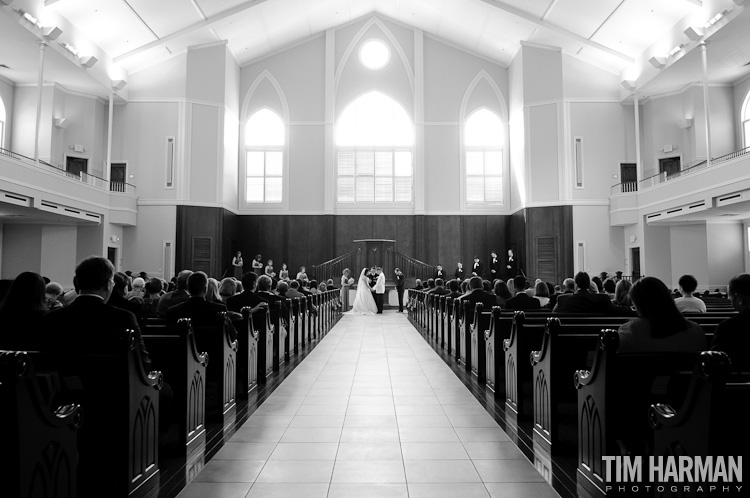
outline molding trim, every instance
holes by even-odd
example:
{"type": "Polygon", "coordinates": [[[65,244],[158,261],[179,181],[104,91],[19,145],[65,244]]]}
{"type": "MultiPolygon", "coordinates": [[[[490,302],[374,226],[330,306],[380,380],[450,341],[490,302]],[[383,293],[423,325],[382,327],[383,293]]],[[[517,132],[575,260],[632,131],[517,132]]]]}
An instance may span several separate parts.
{"type": "MultiPolygon", "coordinates": [[[[167,200],[155,199],[139,199],[137,203],[138,206],[150,206],[171,207],[184,206],[207,207],[217,207],[225,209],[237,215],[242,214],[239,210],[219,202],[204,202],[188,201],[172,199],[167,200]]],[[[270,213],[262,213],[266,215],[270,213]]]]}
{"type": "Polygon", "coordinates": [[[306,44],[318,38],[325,36],[326,30],[294,43],[288,45],[261,56],[255,58],[243,63],[239,64],[240,69],[243,69],[257,63],[269,58],[306,44]]]}
{"type": "MultiPolygon", "coordinates": [[[[691,82],[676,90],[645,96],[639,97],[639,104],[645,104],[653,100],[657,100],[661,98],[680,95],[693,88],[702,88],[702,83],[698,82],[691,82]]],[[[712,88],[716,87],[720,88],[732,88],[734,84],[728,83],[709,83],[707,87],[712,88]]],[[[632,99],[628,105],[633,105],[632,99]]]]}
{"type": "Polygon", "coordinates": [[[2,81],[8,84],[12,87],[14,87],[17,85],[16,82],[13,81],[2,75],[0,75],[0,81],[2,81]]]}

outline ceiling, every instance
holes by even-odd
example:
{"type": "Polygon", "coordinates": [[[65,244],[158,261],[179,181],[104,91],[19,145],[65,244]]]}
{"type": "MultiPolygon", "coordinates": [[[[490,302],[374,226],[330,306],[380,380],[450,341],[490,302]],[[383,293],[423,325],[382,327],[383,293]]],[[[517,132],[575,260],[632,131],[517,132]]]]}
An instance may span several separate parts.
{"type": "Polygon", "coordinates": [[[0,202],[0,224],[31,224],[60,225],[95,226],[100,223],[85,220],[78,218],[50,212],[30,207],[25,207],[3,202],[0,202]]]}
{"type": "MultiPolygon", "coordinates": [[[[305,40],[324,31],[375,13],[414,27],[472,53],[509,66],[523,41],[554,46],[618,75],[687,17],[708,17],[709,4],[723,3],[741,9],[727,0],[362,0],[17,0],[0,15],[0,33],[9,33],[12,41],[25,39],[13,7],[39,5],[32,14],[43,20],[60,16],[130,73],[157,63],[192,46],[225,40],[240,65],[245,65],[263,56],[305,40]]],[[[722,38],[712,39],[711,64],[719,79],[730,81],[750,72],[750,67],[730,63],[750,54],[750,15],[744,14],[721,30],[722,38]]],[[[10,66],[12,70],[0,69],[0,75],[19,83],[36,82],[36,44],[0,43],[0,63],[10,66]]],[[[96,81],[87,86],[72,76],[64,75],[65,70],[86,74],[59,52],[58,62],[45,63],[45,76],[71,89],[95,94],[109,91],[96,81]]],[[[648,89],[653,93],[701,79],[695,75],[697,50],[693,50],[661,73],[673,75],[662,84],[648,89]]]]}

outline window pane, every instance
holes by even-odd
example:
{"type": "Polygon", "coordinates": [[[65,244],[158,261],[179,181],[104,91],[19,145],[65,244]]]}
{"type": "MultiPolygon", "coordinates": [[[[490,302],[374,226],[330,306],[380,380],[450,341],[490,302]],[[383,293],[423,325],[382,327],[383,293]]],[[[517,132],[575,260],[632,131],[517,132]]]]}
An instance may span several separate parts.
{"type": "Polygon", "coordinates": [[[403,107],[393,99],[381,93],[373,91],[357,99],[344,109],[336,123],[336,145],[341,146],[411,146],[414,141],[414,133],[411,120],[403,107]]]}
{"type": "Polygon", "coordinates": [[[393,202],[393,177],[377,177],[375,180],[375,202],[393,202]]]}
{"type": "Polygon", "coordinates": [[[377,151],[375,154],[375,172],[376,176],[393,176],[393,153],[390,151],[377,151]]]}
{"type": "Polygon", "coordinates": [[[464,132],[465,134],[465,146],[492,147],[501,147],[503,142],[503,135],[502,124],[499,117],[494,113],[486,109],[480,109],[471,115],[465,124],[464,132]]]}
{"type": "Polygon", "coordinates": [[[356,202],[374,202],[374,177],[356,177],[356,202]]]}
{"type": "Polygon", "coordinates": [[[748,119],[748,120],[744,122],[744,146],[746,147],[750,147],[750,119],[748,119]]]}
{"type": "Polygon", "coordinates": [[[275,178],[265,178],[265,193],[266,197],[265,201],[268,203],[278,203],[282,202],[282,179],[274,177],[275,178]]]}
{"type": "Polygon", "coordinates": [[[247,121],[245,140],[246,146],[279,146],[284,145],[284,127],[283,122],[277,114],[268,109],[262,109],[251,116],[247,121]]]}
{"type": "Polygon", "coordinates": [[[338,182],[338,202],[342,203],[345,202],[354,202],[355,200],[354,177],[339,177],[338,182]]]}
{"type": "Polygon", "coordinates": [[[467,203],[483,203],[485,199],[484,198],[484,177],[467,177],[466,183],[467,191],[467,203]]]}
{"type": "Polygon", "coordinates": [[[357,175],[374,175],[374,151],[356,151],[356,169],[357,175]]]}
{"type": "Polygon", "coordinates": [[[502,177],[485,177],[485,202],[502,202],[502,177]]]}
{"type": "Polygon", "coordinates": [[[467,151],[466,156],[466,175],[480,175],[484,174],[483,162],[484,160],[484,153],[481,151],[467,151]]]}
{"type": "Polygon", "coordinates": [[[411,151],[397,151],[395,154],[395,175],[398,177],[412,177],[412,155],[411,151]]]}
{"type": "Polygon", "coordinates": [[[246,179],[246,202],[251,203],[262,203],[264,200],[264,178],[251,177],[246,179]]]}
{"type": "Polygon", "coordinates": [[[339,151],[338,156],[338,175],[346,175],[353,176],[355,173],[355,155],[354,151],[339,151]]]}
{"type": "Polygon", "coordinates": [[[247,176],[264,176],[264,151],[247,151],[247,176]]]}
{"type": "Polygon", "coordinates": [[[491,175],[498,176],[502,175],[502,151],[485,151],[485,175],[491,175]]]}
{"type": "Polygon", "coordinates": [[[395,180],[395,202],[412,202],[412,181],[411,177],[397,177],[395,180]]]}
{"type": "Polygon", "coordinates": [[[269,176],[279,176],[279,177],[283,175],[283,166],[282,161],[283,153],[280,151],[267,151],[266,154],[266,175],[269,176]]]}

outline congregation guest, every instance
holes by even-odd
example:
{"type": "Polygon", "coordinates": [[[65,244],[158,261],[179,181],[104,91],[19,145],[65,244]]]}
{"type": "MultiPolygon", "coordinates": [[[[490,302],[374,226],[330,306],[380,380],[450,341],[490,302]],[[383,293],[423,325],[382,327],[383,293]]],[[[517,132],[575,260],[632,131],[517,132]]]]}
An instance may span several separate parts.
{"type": "Polygon", "coordinates": [[[615,296],[616,287],[616,283],[611,279],[607,279],[603,281],[603,285],[604,291],[608,296],[610,300],[614,300],[615,296]]]}
{"type": "Polygon", "coordinates": [[[486,292],[490,292],[490,294],[493,290],[492,283],[488,280],[484,279],[486,280],[483,280],[483,288],[486,292]]]}
{"type": "Polygon", "coordinates": [[[126,280],[126,299],[137,298],[143,298],[145,291],[145,279],[141,277],[135,278],[132,283],[132,290],[129,292],[127,292],[127,276],[125,276],[126,280]]]}
{"type": "Polygon", "coordinates": [[[319,291],[322,293],[327,291],[327,286],[325,282],[321,282],[319,285],[319,291]]]}
{"type": "Polygon", "coordinates": [[[192,322],[193,326],[210,326],[215,324],[217,320],[217,313],[228,311],[224,304],[208,301],[206,298],[208,290],[208,278],[206,274],[199,271],[191,274],[187,281],[187,289],[190,297],[185,301],[169,308],[166,318],[168,322],[175,323],[181,318],[190,318],[192,322]]]}
{"type": "Polygon", "coordinates": [[[496,297],[497,305],[504,308],[508,300],[512,298],[513,296],[508,288],[508,286],[503,280],[499,279],[495,281],[495,283],[493,291],[496,297]]]}
{"type": "Polygon", "coordinates": [[[615,272],[615,276],[614,278],[615,282],[619,282],[619,281],[623,280],[623,272],[618,270],[618,271],[615,272]]]}
{"type": "Polygon", "coordinates": [[[462,295],[464,295],[469,292],[469,285],[470,279],[464,279],[460,284],[460,291],[462,295]]]}
{"type": "Polygon", "coordinates": [[[420,290],[424,287],[422,287],[422,282],[421,280],[417,278],[415,281],[415,285],[413,289],[414,290],[420,290]]]}
{"type": "Polygon", "coordinates": [[[263,270],[262,258],[261,254],[258,254],[252,262],[252,270],[255,274],[259,276],[262,274],[263,270]]]}
{"type": "Polygon", "coordinates": [[[296,276],[296,280],[304,281],[308,280],[308,276],[307,275],[305,266],[301,266],[299,271],[296,276]]]}
{"type": "Polygon", "coordinates": [[[289,273],[288,268],[286,263],[282,263],[282,265],[281,269],[279,273],[279,279],[288,282],[290,278],[289,277],[289,273]]]}
{"type": "Polygon", "coordinates": [[[515,296],[516,292],[513,278],[515,277],[511,277],[505,282],[508,287],[511,297],[515,296]]]}
{"type": "Polygon", "coordinates": [[[461,281],[464,279],[464,274],[463,263],[461,262],[457,262],[457,267],[454,273],[454,278],[461,281]]]}
{"type": "Polygon", "coordinates": [[[127,276],[121,272],[116,272],[113,276],[114,283],[107,304],[133,313],[138,320],[144,319],[142,306],[143,300],[141,297],[126,298],[127,280],[127,276]]]}
{"type": "Polygon", "coordinates": [[[502,274],[501,269],[502,265],[498,258],[496,251],[492,250],[490,256],[491,256],[490,265],[490,277],[493,281],[496,279],[501,278],[502,274]]]}
{"type": "Polygon", "coordinates": [[[596,276],[592,278],[591,279],[591,284],[595,284],[595,288],[591,287],[592,292],[601,293],[605,292],[604,291],[603,287],[603,283],[600,277],[596,276]]]}
{"type": "Polygon", "coordinates": [[[655,277],[644,277],[635,283],[630,292],[632,300],[639,316],[622,325],[618,330],[620,341],[618,352],[680,352],[701,351],[706,349],[705,333],[699,325],[686,319],[680,314],[668,289],[665,284],[655,277]]]}
{"type": "Polygon", "coordinates": [[[438,264],[435,271],[434,278],[435,280],[439,278],[443,279],[444,281],[447,277],[447,272],[443,269],[442,265],[438,264]]]}
{"type": "Polygon", "coordinates": [[[450,292],[451,293],[446,296],[454,299],[458,299],[462,295],[460,291],[460,285],[458,280],[452,280],[448,282],[448,288],[450,292]]]}
{"type": "Polygon", "coordinates": [[[435,288],[435,279],[431,278],[427,280],[426,284],[426,288],[428,292],[433,289],[435,288]]]}
{"type": "Polygon", "coordinates": [[[217,280],[213,278],[208,278],[207,285],[207,290],[205,298],[208,302],[215,303],[223,303],[219,295],[219,284],[217,280]]]}
{"type": "MultiPolygon", "coordinates": [[[[80,262],[75,271],[77,284],[79,291],[78,297],[68,306],[49,312],[41,319],[42,350],[53,352],[58,355],[79,354],[92,354],[115,349],[114,342],[124,330],[133,330],[135,338],[135,344],[140,349],[144,371],[150,371],[151,360],[143,342],[136,316],[129,311],[107,304],[115,284],[114,267],[110,261],[102,257],[90,257],[80,262]]],[[[127,277],[122,273],[123,280],[127,286],[127,277]]]]}
{"type": "Polygon", "coordinates": [[[632,305],[632,300],[630,296],[630,291],[632,287],[632,282],[625,280],[621,280],[616,283],[615,293],[614,304],[630,308],[632,305]]]}
{"type": "MultiPolygon", "coordinates": [[[[268,302],[270,306],[272,306],[277,302],[281,302],[282,308],[282,316],[288,316],[288,310],[285,303],[285,298],[279,296],[271,291],[273,282],[271,278],[267,275],[262,275],[257,282],[257,290],[256,294],[261,298],[268,302]]],[[[272,314],[276,311],[272,308],[272,314]]]]}
{"type": "Polygon", "coordinates": [[[49,311],[63,306],[59,301],[59,299],[63,293],[63,288],[59,283],[55,282],[48,282],[45,287],[45,305],[49,311]]]}
{"type": "Polygon", "coordinates": [[[476,304],[481,302],[484,306],[485,310],[489,311],[492,307],[496,305],[496,298],[493,294],[486,292],[483,288],[483,282],[480,276],[475,276],[468,280],[469,291],[458,299],[462,301],[476,304]]]}
{"type": "Polygon", "coordinates": [[[311,280],[309,283],[309,292],[312,294],[317,294],[320,292],[318,288],[318,282],[315,280],[311,280]]]}
{"type": "Polygon", "coordinates": [[[226,303],[227,299],[233,296],[237,293],[237,281],[232,278],[223,278],[219,285],[218,292],[221,302],[226,303]]]}
{"type": "Polygon", "coordinates": [[[295,298],[300,298],[304,299],[305,295],[299,291],[300,285],[299,280],[291,280],[289,283],[289,288],[286,292],[285,296],[290,299],[295,298]]]}
{"type": "Polygon", "coordinates": [[[74,288],[64,293],[59,299],[59,300],[63,306],[67,306],[73,302],[76,298],[78,294],[79,288],[78,290],[77,280],[74,276],[73,282],[74,288]]]}
{"type": "Polygon", "coordinates": [[[631,316],[632,312],[628,309],[620,306],[614,305],[606,295],[596,293],[592,291],[591,281],[587,272],[580,272],[576,274],[574,281],[577,289],[574,294],[562,294],[557,297],[557,303],[553,311],[556,313],[566,313],[589,314],[616,316],[631,316]]]}
{"type": "Polygon", "coordinates": [[[517,275],[513,280],[516,291],[516,295],[506,301],[505,309],[518,310],[532,310],[541,308],[540,301],[533,297],[531,297],[525,292],[526,288],[526,278],[522,275],[517,275]]]}
{"type": "Polygon", "coordinates": [[[710,349],[724,352],[729,355],[733,370],[744,372],[750,372],[750,274],[742,274],[731,278],[728,287],[728,297],[739,314],[720,323],[715,332],[713,341],[710,349]]]}
{"type": "Polygon", "coordinates": [[[272,260],[268,260],[267,264],[265,267],[264,274],[268,276],[273,280],[276,278],[276,272],[274,271],[273,262],[272,260]]]}
{"type": "Polygon", "coordinates": [[[277,284],[276,289],[276,294],[284,298],[285,298],[289,297],[286,295],[289,289],[289,285],[287,282],[283,281],[279,281],[277,284]]]}
{"type": "Polygon", "coordinates": [[[451,291],[444,287],[444,280],[441,278],[437,278],[435,281],[435,288],[427,292],[438,296],[449,295],[451,291]]]}
{"type": "Polygon", "coordinates": [[[168,310],[173,306],[186,301],[190,297],[187,290],[187,285],[188,279],[193,272],[189,270],[182,270],[176,278],[175,290],[164,295],[159,301],[157,308],[157,316],[165,316],[168,310]]]}
{"type": "Polygon", "coordinates": [[[478,256],[476,254],[473,259],[472,274],[472,276],[482,276],[482,265],[478,256]]]}
{"type": "Polygon", "coordinates": [[[544,282],[538,282],[535,286],[535,291],[534,298],[538,300],[541,307],[545,307],[549,304],[550,300],[550,295],[548,285],[544,282]]]}
{"type": "Polygon", "coordinates": [[[254,292],[256,283],[258,279],[258,275],[253,272],[248,272],[243,275],[242,280],[244,290],[240,293],[227,299],[226,306],[230,311],[239,313],[243,307],[251,307],[253,313],[268,306],[268,302],[260,297],[254,292]]]}
{"type": "Polygon", "coordinates": [[[163,289],[163,280],[156,278],[152,278],[145,284],[145,294],[143,300],[143,315],[146,317],[151,317],[156,316],[157,308],[163,289]]]}
{"type": "Polygon", "coordinates": [[[0,349],[15,350],[38,350],[40,345],[39,330],[40,321],[47,311],[45,303],[45,286],[43,278],[39,274],[31,272],[23,272],[14,279],[0,304],[0,349]]]}
{"type": "Polygon", "coordinates": [[[680,297],[674,300],[678,310],[682,313],[690,312],[705,313],[706,311],[706,304],[702,299],[698,298],[693,295],[697,287],[698,282],[693,275],[684,275],[678,280],[679,290],[682,297],[680,297]]]}
{"type": "Polygon", "coordinates": [[[237,294],[243,292],[243,286],[241,280],[239,280],[232,278],[234,279],[232,279],[235,284],[235,290],[234,294],[237,294]]]}
{"type": "Polygon", "coordinates": [[[326,285],[329,291],[335,289],[334,283],[333,279],[329,279],[326,281],[326,285]]]}

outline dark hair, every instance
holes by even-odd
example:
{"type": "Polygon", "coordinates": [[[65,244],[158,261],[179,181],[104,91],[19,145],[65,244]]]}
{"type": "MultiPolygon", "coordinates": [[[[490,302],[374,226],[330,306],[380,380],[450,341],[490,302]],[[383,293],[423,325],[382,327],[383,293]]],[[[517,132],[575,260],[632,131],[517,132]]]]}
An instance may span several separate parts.
{"type": "Polygon", "coordinates": [[[682,290],[688,293],[692,293],[696,290],[698,283],[696,279],[693,275],[684,275],[679,279],[678,283],[682,290]]]}
{"type": "Polygon", "coordinates": [[[150,294],[160,293],[162,291],[163,287],[162,281],[158,278],[152,278],[145,284],[145,291],[150,294]]]}
{"type": "Polygon", "coordinates": [[[513,282],[515,289],[516,292],[523,292],[526,288],[526,278],[522,275],[518,275],[513,278],[513,282]]]}
{"type": "Polygon", "coordinates": [[[242,275],[241,281],[244,289],[251,292],[255,285],[258,278],[257,274],[251,271],[242,275]]]}
{"type": "Polygon", "coordinates": [[[23,272],[16,277],[12,282],[0,305],[0,311],[10,311],[15,313],[20,312],[45,310],[45,284],[41,275],[33,272],[23,272]]]}
{"type": "Polygon", "coordinates": [[[433,278],[429,278],[427,281],[427,287],[431,289],[435,287],[435,281],[433,278]]]}
{"type": "Polygon", "coordinates": [[[318,283],[316,279],[315,281],[314,279],[309,281],[309,288],[311,289],[316,288],[318,287],[318,283]]]}
{"type": "Polygon", "coordinates": [[[452,280],[448,282],[448,288],[453,292],[458,292],[460,288],[460,283],[456,280],[452,280]]]}
{"type": "Polygon", "coordinates": [[[187,290],[191,296],[197,296],[205,292],[207,288],[208,280],[207,276],[204,272],[195,272],[190,275],[187,282],[187,290]]]}
{"type": "Polygon", "coordinates": [[[513,297],[506,283],[502,280],[496,280],[494,287],[494,293],[496,296],[507,300],[513,297]]]}
{"type": "Polygon", "coordinates": [[[644,277],[637,281],[630,291],[630,295],[640,317],[648,321],[650,325],[650,335],[654,338],[664,338],[686,329],[688,323],[677,308],[669,290],[662,281],[654,277],[644,277]]]}
{"type": "Polygon", "coordinates": [[[469,281],[468,287],[472,290],[478,289],[482,289],[483,287],[483,282],[482,278],[478,276],[473,276],[469,281]]]}
{"type": "Polygon", "coordinates": [[[182,270],[178,275],[176,279],[176,288],[179,290],[187,290],[187,284],[188,280],[192,273],[192,270],[182,270]]]}
{"type": "Polygon", "coordinates": [[[483,280],[483,289],[487,292],[492,292],[492,285],[490,281],[488,280],[483,280]]]}
{"type": "Polygon", "coordinates": [[[289,287],[293,289],[298,289],[300,286],[300,282],[297,280],[291,280],[289,283],[289,287]]]}
{"type": "Polygon", "coordinates": [[[574,279],[576,286],[580,289],[589,290],[591,282],[589,275],[585,272],[579,272],[575,275],[574,279]]]}
{"type": "Polygon", "coordinates": [[[445,281],[441,278],[437,278],[436,280],[435,278],[435,285],[440,287],[444,286],[445,281]]]}
{"type": "Polygon", "coordinates": [[[279,281],[277,285],[277,291],[280,295],[284,295],[289,289],[289,285],[284,281],[279,281]]]}
{"type": "Polygon", "coordinates": [[[750,274],[745,273],[736,276],[731,279],[729,283],[728,290],[729,294],[750,297],[750,274]]]}
{"type": "Polygon", "coordinates": [[[616,285],[613,279],[606,279],[603,283],[604,290],[608,293],[614,293],[616,288],[616,285]]]}
{"type": "Polygon", "coordinates": [[[78,288],[84,291],[93,290],[107,289],[109,280],[113,278],[114,273],[114,267],[110,261],[105,258],[93,256],[84,260],[77,266],[75,271],[78,284],[78,288]]]}
{"type": "Polygon", "coordinates": [[[592,282],[596,285],[598,292],[602,293],[603,289],[603,284],[601,279],[597,276],[596,276],[592,278],[591,277],[591,282],[592,282]]]}

